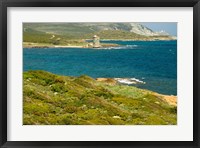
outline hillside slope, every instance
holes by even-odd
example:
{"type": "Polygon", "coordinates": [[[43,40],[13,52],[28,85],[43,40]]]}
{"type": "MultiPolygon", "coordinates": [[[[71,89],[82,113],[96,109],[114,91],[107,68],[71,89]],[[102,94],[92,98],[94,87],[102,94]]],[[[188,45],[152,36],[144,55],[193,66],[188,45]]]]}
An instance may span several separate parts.
{"type": "Polygon", "coordinates": [[[94,125],[92,124],[108,125],[173,125],[177,124],[176,106],[169,105],[159,94],[146,90],[139,89],[135,87],[103,82],[99,82],[88,76],[73,77],[56,75],[45,71],[29,71],[23,73],[23,124],[26,125],[94,125]]]}
{"type": "Polygon", "coordinates": [[[140,24],[136,23],[23,23],[23,42],[40,43],[47,43],[57,45],[66,45],[70,44],[75,45],[85,45],[87,44],[83,41],[86,39],[92,39],[95,34],[100,36],[100,39],[117,39],[121,40],[125,39],[132,40],[174,40],[174,37],[170,36],[171,35],[155,32],[148,28],[140,24]]]}

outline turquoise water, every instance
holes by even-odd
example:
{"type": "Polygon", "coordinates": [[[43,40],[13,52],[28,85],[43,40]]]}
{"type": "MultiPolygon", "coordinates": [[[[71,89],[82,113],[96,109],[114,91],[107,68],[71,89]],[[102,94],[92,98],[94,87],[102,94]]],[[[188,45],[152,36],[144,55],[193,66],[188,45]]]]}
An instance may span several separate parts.
{"type": "Polygon", "coordinates": [[[135,78],[146,83],[144,85],[143,83],[137,84],[131,84],[140,88],[144,88],[164,94],[173,95],[177,94],[177,41],[101,41],[104,42],[113,43],[117,43],[121,45],[120,47],[115,47],[98,49],[84,48],[48,48],[44,49],[38,48],[23,48],[23,67],[24,71],[31,70],[45,70],[53,73],[62,75],[79,76],[84,74],[90,76],[94,78],[102,77],[119,78],[135,78]]]}

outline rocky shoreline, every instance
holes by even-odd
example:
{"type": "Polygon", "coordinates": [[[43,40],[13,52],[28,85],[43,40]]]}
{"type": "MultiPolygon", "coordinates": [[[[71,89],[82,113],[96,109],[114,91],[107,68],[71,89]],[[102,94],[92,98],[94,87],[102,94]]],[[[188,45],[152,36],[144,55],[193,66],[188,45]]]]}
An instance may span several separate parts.
{"type": "MultiPolygon", "coordinates": [[[[81,46],[77,45],[54,45],[48,44],[50,45],[45,45],[34,43],[24,43],[23,46],[23,48],[93,48],[92,46],[86,45],[81,46]]],[[[121,45],[115,44],[100,44],[102,45],[98,48],[116,47],[118,47],[121,45]]]]}
{"type": "MultiPolygon", "coordinates": [[[[147,90],[145,90],[150,92],[148,93],[152,93],[159,97],[159,99],[160,99],[165,102],[166,102],[170,105],[175,106],[177,106],[177,96],[172,95],[168,95],[160,94],[155,92],[149,91],[151,90],[147,90]]],[[[121,80],[126,80],[126,78],[122,79],[124,78],[96,78],[96,81],[108,84],[108,85],[112,85],[113,86],[119,84],[126,84],[122,82],[124,81],[119,81],[121,80]]],[[[140,83],[145,84],[145,82],[135,79],[133,79],[131,84],[136,84],[140,83]]],[[[130,83],[125,83],[128,84],[130,83]]]]}
{"type": "MultiPolygon", "coordinates": [[[[23,48],[93,48],[92,44],[90,43],[89,43],[82,45],[56,45],[50,44],[40,43],[24,42],[23,43],[23,48]]],[[[162,38],[156,39],[157,38],[153,38],[151,39],[141,39],[137,40],[131,39],[101,39],[101,41],[170,41],[175,40],[177,39],[171,38],[164,38],[160,39],[162,38]]],[[[122,45],[110,43],[101,43],[101,46],[96,49],[101,48],[118,47],[122,45]]]]}

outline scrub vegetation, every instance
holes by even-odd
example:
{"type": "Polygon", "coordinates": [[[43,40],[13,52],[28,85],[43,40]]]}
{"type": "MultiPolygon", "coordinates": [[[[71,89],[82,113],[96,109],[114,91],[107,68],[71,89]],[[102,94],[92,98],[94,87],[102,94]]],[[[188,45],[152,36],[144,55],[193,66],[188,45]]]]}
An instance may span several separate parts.
{"type": "Polygon", "coordinates": [[[177,107],[169,104],[165,101],[156,93],[146,90],[140,89],[135,87],[118,84],[112,84],[104,82],[99,82],[88,76],[84,75],[76,77],[56,75],[45,71],[28,71],[23,73],[23,124],[26,125],[177,125],[177,107]]]}

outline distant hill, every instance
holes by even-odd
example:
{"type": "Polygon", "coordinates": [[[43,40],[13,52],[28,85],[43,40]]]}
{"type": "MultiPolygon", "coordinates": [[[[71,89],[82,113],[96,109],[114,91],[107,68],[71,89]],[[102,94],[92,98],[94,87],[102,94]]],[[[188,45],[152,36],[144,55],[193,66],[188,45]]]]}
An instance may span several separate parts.
{"type": "Polygon", "coordinates": [[[92,78],[85,75],[78,77],[62,76],[43,71],[29,71],[23,73],[23,125],[79,125],[77,124],[85,125],[97,124],[106,125],[177,125],[177,109],[176,105],[170,105],[164,98],[165,96],[146,90],[139,89],[135,87],[122,85],[115,83],[113,79],[108,79],[104,82],[100,82],[92,78]]]}
{"type": "Polygon", "coordinates": [[[141,40],[173,40],[174,38],[167,33],[165,32],[155,32],[148,28],[138,23],[25,23],[23,24],[24,42],[39,42],[52,43],[52,40],[58,40],[56,39],[64,40],[91,39],[95,33],[96,34],[99,35],[101,39],[120,39],[141,40]]]}

